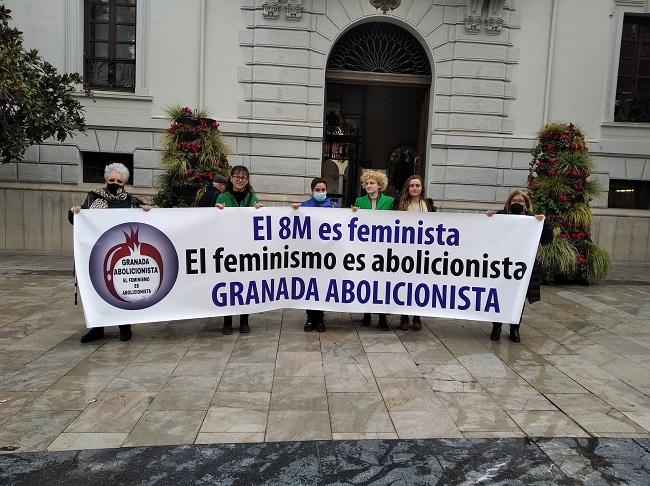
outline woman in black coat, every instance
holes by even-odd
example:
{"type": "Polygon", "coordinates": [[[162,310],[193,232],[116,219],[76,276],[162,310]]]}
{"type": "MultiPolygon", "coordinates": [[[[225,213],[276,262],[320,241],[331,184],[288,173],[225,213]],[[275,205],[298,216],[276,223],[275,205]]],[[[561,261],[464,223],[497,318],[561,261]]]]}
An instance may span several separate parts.
{"type": "MultiPolygon", "coordinates": [[[[491,217],[494,214],[507,214],[526,215],[533,216],[539,220],[544,222],[543,229],[540,238],[540,244],[547,244],[553,241],[553,227],[551,223],[546,220],[544,215],[534,215],[533,210],[532,201],[528,195],[521,191],[514,191],[508,198],[504,206],[504,209],[497,212],[489,210],[486,214],[491,217]]],[[[541,270],[539,263],[536,258],[533,268],[526,296],[530,304],[540,300],[541,270]]],[[[510,324],[510,340],[514,342],[520,342],[520,324],[510,324]]],[[[502,323],[494,322],[492,331],[490,336],[491,340],[499,340],[501,333],[502,323]]]]}
{"type": "MultiPolygon", "coordinates": [[[[130,176],[128,168],[120,163],[113,163],[106,166],[104,170],[104,174],[106,186],[96,188],[88,193],[84,202],[79,206],[74,206],[69,209],[68,214],[68,219],[71,224],[74,224],[74,214],[78,214],[81,209],[133,208],[140,208],[147,212],[151,208],[136,197],[128,193],[124,187],[130,176]]],[[[81,343],[88,343],[104,337],[104,327],[94,327],[81,338],[81,343]]],[[[120,337],[121,341],[127,341],[131,339],[132,334],[130,325],[119,325],[120,337]]]]}

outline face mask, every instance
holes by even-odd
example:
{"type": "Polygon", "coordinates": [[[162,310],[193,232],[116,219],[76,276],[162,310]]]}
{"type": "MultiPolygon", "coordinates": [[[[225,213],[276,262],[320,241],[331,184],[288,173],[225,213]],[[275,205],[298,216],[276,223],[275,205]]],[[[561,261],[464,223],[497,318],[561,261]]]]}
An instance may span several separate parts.
{"type": "Polygon", "coordinates": [[[123,186],[119,184],[115,183],[108,183],[107,186],[107,190],[110,194],[115,195],[116,195],[122,192],[123,188],[123,186]]]}
{"type": "Polygon", "coordinates": [[[327,197],[327,193],[325,192],[319,192],[317,193],[313,193],[313,195],[314,199],[318,202],[324,202],[327,197]]]}
{"type": "Polygon", "coordinates": [[[514,203],[510,205],[509,209],[509,213],[519,215],[524,213],[524,207],[522,204],[518,203],[514,203]]]}

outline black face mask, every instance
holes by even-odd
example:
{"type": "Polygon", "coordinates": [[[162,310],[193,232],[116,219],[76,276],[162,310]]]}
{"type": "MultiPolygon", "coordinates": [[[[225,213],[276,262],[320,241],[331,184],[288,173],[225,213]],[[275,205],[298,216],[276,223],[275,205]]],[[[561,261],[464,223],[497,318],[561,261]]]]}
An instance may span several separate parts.
{"type": "Polygon", "coordinates": [[[512,203],[509,208],[509,212],[512,214],[520,215],[524,213],[524,209],[525,209],[523,205],[519,203],[512,203]]]}
{"type": "Polygon", "coordinates": [[[117,195],[122,192],[123,188],[124,187],[120,184],[114,183],[107,183],[107,190],[110,194],[115,195],[117,195]]]}

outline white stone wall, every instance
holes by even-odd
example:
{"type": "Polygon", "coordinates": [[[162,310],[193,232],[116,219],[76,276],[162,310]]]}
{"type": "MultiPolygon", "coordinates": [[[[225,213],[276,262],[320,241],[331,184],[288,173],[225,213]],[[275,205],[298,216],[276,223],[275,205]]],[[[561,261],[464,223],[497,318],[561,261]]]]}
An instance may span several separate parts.
{"type": "MultiPolygon", "coordinates": [[[[650,180],[650,124],[613,123],[613,106],[622,19],[625,12],[650,12],[649,0],[504,0],[502,32],[495,34],[466,32],[467,0],[402,0],[400,7],[384,16],[364,0],[303,0],[300,20],[287,20],[282,6],[278,19],[265,18],[260,0],[138,0],[136,93],[97,92],[94,100],[80,98],[86,107],[89,130],[61,144],[51,141],[29,149],[22,161],[0,166],[0,189],[56,192],[65,186],[67,192],[81,189],[81,150],[134,153],[133,185],[140,191],[152,194],[160,167],[161,135],[169,123],[164,118],[164,107],[176,103],[207,108],[219,122],[233,152],[229,162],[249,166],[256,189],[271,203],[281,204],[307,193],[310,179],[320,174],[326,62],[332,46],[346,31],[365,21],[387,21],[405,28],[422,43],[430,58],[433,77],[430,98],[426,176],[430,195],[444,206],[475,208],[502,202],[511,190],[525,185],[535,133],[547,121],[573,121],[585,130],[598,164],[595,176],[606,187],[611,178],[650,180]]],[[[61,70],[82,70],[83,0],[4,0],[4,4],[13,11],[13,23],[24,32],[25,42],[61,70]]],[[[594,202],[595,207],[606,207],[606,193],[594,202]]]]}

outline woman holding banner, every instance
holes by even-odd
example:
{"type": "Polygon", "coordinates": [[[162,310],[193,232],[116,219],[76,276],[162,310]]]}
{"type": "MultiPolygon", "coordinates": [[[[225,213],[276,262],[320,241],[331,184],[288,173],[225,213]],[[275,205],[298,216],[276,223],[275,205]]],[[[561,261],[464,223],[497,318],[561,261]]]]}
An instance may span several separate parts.
{"type": "MultiPolygon", "coordinates": [[[[219,210],[225,207],[254,207],[259,210],[262,206],[249,182],[250,175],[248,169],[244,166],[236,166],[231,169],[230,179],[226,186],[226,190],[217,197],[216,206],[219,210]]],[[[242,314],[240,317],[240,322],[239,333],[249,333],[250,329],[248,319],[248,314],[242,314]]],[[[226,335],[232,334],[232,316],[224,316],[222,332],[226,335]]]]}
{"type": "MultiPolygon", "coordinates": [[[[507,199],[503,210],[495,211],[489,210],[485,213],[490,217],[495,214],[508,214],[533,216],[540,221],[544,221],[543,229],[540,238],[540,244],[547,244],[552,242],[553,238],[553,228],[552,224],[545,220],[544,214],[534,215],[532,202],[528,194],[518,190],[511,193],[507,199]]],[[[539,263],[536,258],[533,268],[526,296],[530,304],[540,300],[540,293],[541,271],[539,263]]],[[[509,337],[512,342],[520,342],[520,323],[518,324],[511,324],[509,337]]],[[[500,340],[502,323],[494,322],[490,338],[492,340],[500,340]]]]}
{"type": "MultiPolygon", "coordinates": [[[[412,175],[406,181],[400,193],[398,203],[397,209],[401,211],[407,211],[421,213],[429,213],[437,211],[432,199],[425,197],[423,189],[423,180],[421,176],[417,175],[412,175]]],[[[407,331],[409,328],[409,321],[410,317],[407,315],[402,315],[400,319],[400,330],[407,331]]],[[[421,318],[413,315],[411,327],[414,331],[419,331],[422,327],[421,318]]]]}
{"type": "MultiPolygon", "coordinates": [[[[71,224],[74,224],[74,214],[78,214],[81,209],[140,208],[147,212],[152,208],[126,191],[124,187],[129,178],[130,174],[128,168],[120,163],[112,163],[104,167],[104,178],[106,183],[106,187],[100,187],[89,192],[84,202],[79,206],[75,206],[71,207],[68,213],[68,219],[71,224]]],[[[95,327],[81,337],[81,342],[86,343],[104,338],[104,327],[95,327]]],[[[131,325],[119,325],[120,341],[129,341],[132,336],[131,325]]]]}
{"type": "MultiPolygon", "coordinates": [[[[388,179],[385,173],[372,170],[368,170],[361,175],[361,183],[367,194],[356,199],[355,203],[352,207],[353,212],[359,209],[380,210],[390,210],[394,209],[395,201],[393,197],[383,194],[388,184],[388,179]]],[[[379,314],[379,328],[384,331],[390,330],[386,314],[379,314]]],[[[362,322],[362,326],[369,326],[371,322],[371,313],[365,313],[362,322]]]]}
{"type": "MultiPolygon", "coordinates": [[[[291,205],[295,209],[303,207],[339,208],[338,204],[327,196],[327,181],[318,177],[313,179],[310,186],[312,191],[312,197],[308,199],[300,204],[296,203],[291,205]]],[[[320,310],[311,310],[306,310],[307,318],[304,327],[304,332],[311,332],[314,328],[319,332],[325,332],[326,328],[324,320],[324,311],[320,310]]]]}

